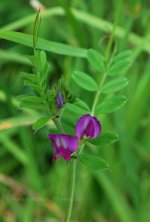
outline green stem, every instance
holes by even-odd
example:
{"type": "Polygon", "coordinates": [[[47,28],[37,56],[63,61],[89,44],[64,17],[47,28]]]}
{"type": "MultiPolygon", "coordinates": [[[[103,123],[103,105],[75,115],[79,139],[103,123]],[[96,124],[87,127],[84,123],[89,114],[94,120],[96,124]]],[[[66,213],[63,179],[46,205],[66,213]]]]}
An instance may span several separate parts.
{"type": "Polygon", "coordinates": [[[105,80],[107,76],[107,73],[105,73],[102,78],[100,82],[99,90],[97,92],[95,96],[92,108],[91,113],[91,115],[94,115],[97,103],[98,103],[99,98],[101,94],[102,88],[104,84],[105,80]]]}
{"type": "Polygon", "coordinates": [[[65,217],[64,222],[70,222],[72,211],[74,198],[75,184],[76,170],[77,160],[75,159],[71,159],[73,160],[69,161],[70,172],[69,187],[67,201],[68,205],[67,203],[67,209],[65,217]]]}
{"type": "MultiPolygon", "coordinates": [[[[117,8],[116,14],[115,21],[112,31],[108,44],[106,49],[105,56],[106,62],[108,62],[111,49],[114,37],[117,27],[119,19],[122,6],[122,0],[120,0],[117,8]]],[[[94,100],[91,112],[92,115],[94,115],[97,103],[98,103],[100,95],[101,95],[102,88],[104,84],[105,80],[107,76],[107,73],[105,73],[100,81],[99,88],[99,89],[96,94],[94,100]]]]}
{"type": "Polygon", "coordinates": [[[57,118],[53,117],[54,124],[55,124],[59,132],[59,133],[63,134],[64,132],[59,118],[57,118]]]}
{"type": "Polygon", "coordinates": [[[108,61],[112,45],[114,37],[117,27],[120,15],[120,14],[122,7],[122,0],[119,0],[118,5],[116,12],[115,20],[111,35],[107,46],[105,55],[106,61],[108,61]]]}
{"type": "MultiPolygon", "coordinates": [[[[75,184],[76,168],[77,160],[75,159],[71,159],[69,162],[69,171],[70,169],[69,178],[69,183],[67,202],[67,209],[65,217],[64,222],[70,222],[71,216],[73,206],[74,194],[75,188],[75,184]]],[[[64,132],[59,118],[57,118],[53,117],[53,120],[59,132],[63,134],[64,132]]]]}

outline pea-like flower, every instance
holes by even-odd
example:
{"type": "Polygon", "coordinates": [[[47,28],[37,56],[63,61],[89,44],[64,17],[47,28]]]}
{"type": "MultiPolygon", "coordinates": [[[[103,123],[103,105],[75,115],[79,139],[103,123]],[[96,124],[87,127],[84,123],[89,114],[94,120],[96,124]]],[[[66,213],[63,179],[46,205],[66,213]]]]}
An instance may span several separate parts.
{"type": "Polygon", "coordinates": [[[54,149],[54,153],[53,160],[55,160],[60,157],[61,157],[66,160],[70,160],[71,158],[71,154],[77,150],[78,148],[78,139],[75,137],[65,134],[49,134],[48,136],[51,141],[53,149],[54,149]]]}
{"type": "Polygon", "coordinates": [[[76,134],[77,138],[82,138],[86,137],[90,138],[94,138],[98,137],[101,131],[101,125],[97,118],[90,115],[91,114],[87,114],[83,116],[78,120],[78,122],[76,124],[76,134]]]}

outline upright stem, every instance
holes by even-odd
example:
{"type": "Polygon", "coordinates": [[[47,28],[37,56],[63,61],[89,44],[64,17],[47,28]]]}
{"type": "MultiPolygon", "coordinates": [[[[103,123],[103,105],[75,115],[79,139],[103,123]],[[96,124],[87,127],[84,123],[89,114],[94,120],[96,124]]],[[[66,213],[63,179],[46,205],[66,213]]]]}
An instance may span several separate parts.
{"type": "Polygon", "coordinates": [[[105,75],[104,73],[102,80],[101,78],[99,89],[96,94],[94,100],[91,112],[92,115],[94,115],[96,107],[97,104],[101,93],[102,88],[104,84],[104,83],[107,76],[107,72],[105,75]]]}
{"type": "MultiPolygon", "coordinates": [[[[77,160],[75,159],[71,159],[69,162],[69,181],[68,188],[67,205],[67,209],[65,217],[64,222],[70,222],[71,216],[73,206],[74,194],[75,188],[75,184],[76,168],[77,160]]],[[[64,132],[59,118],[57,118],[53,117],[54,124],[55,124],[59,132],[59,133],[63,134],[64,132]]]]}
{"type": "Polygon", "coordinates": [[[70,170],[69,187],[67,201],[68,205],[67,203],[67,209],[64,222],[70,222],[71,216],[73,205],[74,197],[75,185],[76,169],[77,161],[76,159],[72,159],[69,164],[70,164],[69,166],[70,170]]]}
{"type": "MultiPolygon", "coordinates": [[[[122,0],[119,0],[119,1],[116,13],[115,20],[115,21],[111,35],[106,49],[105,55],[106,63],[108,62],[111,49],[115,33],[118,23],[119,19],[122,6],[122,0]]],[[[92,115],[94,115],[97,103],[98,103],[99,97],[100,97],[102,88],[104,84],[105,80],[107,76],[107,73],[105,73],[100,81],[99,85],[99,89],[96,94],[94,100],[91,112],[92,115]]]]}
{"type": "Polygon", "coordinates": [[[60,120],[57,118],[53,117],[53,120],[59,132],[59,133],[63,134],[64,133],[60,120]]]}

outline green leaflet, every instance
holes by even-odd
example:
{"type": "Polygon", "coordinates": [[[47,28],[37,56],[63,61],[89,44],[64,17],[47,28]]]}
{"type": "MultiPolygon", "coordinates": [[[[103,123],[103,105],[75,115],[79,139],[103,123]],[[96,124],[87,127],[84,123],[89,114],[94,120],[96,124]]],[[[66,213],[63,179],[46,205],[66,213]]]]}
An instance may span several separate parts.
{"type": "Polygon", "coordinates": [[[130,66],[132,62],[132,52],[130,50],[127,50],[123,51],[119,53],[115,56],[112,59],[111,63],[108,68],[107,71],[108,75],[112,76],[116,75],[120,75],[127,71],[127,70],[130,66]]]}
{"type": "Polygon", "coordinates": [[[41,65],[40,63],[41,71],[42,72],[47,62],[46,54],[45,51],[41,50],[43,51],[40,51],[40,61],[41,65]]]}
{"type": "Polygon", "coordinates": [[[26,102],[37,103],[41,104],[43,102],[43,98],[37,96],[29,95],[21,95],[17,97],[21,102],[26,102]]]}
{"type": "Polygon", "coordinates": [[[89,140],[90,144],[91,142],[92,144],[100,147],[101,146],[109,145],[116,142],[118,139],[118,135],[114,134],[116,133],[108,132],[103,132],[105,133],[101,133],[99,137],[94,139],[89,140]]]}
{"type": "Polygon", "coordinates": [[[98,86],[96,82],[92,77],[85,73],[80,71],[75,71],[72,76],[73,80],[82,88],[89,91],[96,91],[98,90],[98,86]]]}
{"type": "Polygon", "coordinates": [[[89,49],[87,54],[87,58],[89,62],[93,67],[93,69],[94,67],[96,71],[101,72],[105,72],[105,66],[104,62],[102,58],[102,55],[95,51],[96,50],[90,49],[89,49]]]}
{"type": "Polygon", "coordinates": [[[123,77],[121,77],[113,80],[111,80],[104,85],[102,89],[102,92],[107,94],[108,93],[112,93],[118,91],[122,89],[128,85],[128,81],[127,78],[123,77]]]}
{"type": "Polygon", "coordinates": [[[80,154],[78,157],[79,160],[90,169],[93,170],[104,170],[108,168],[108,163],[103,159],[95,155],[89,154],[80,154]]]}
{"type": "Polygon", "coordinates": [[[25,80],[24,83],[24,85],[29,87],[33,90],[34,90],[39,94],[43,94],[43,89],[40,85],[39,87],[38,85],[31,82],[27,80],[25,80]]]}
{"type": "Polygon", "coordinates": [[[78,98],[76,102],[75,101],[75,105],[76,105],[82,108],[86,111],[90,112],[90,109],[86,103],[82,100],[78,98]]]}
{"type": "Polygon", "coordinates": [[[41,128],[49,121],[51,117],[49,116],[45,116],[40,118],[33,124],[32,128],[36,130],[40,129],[41,128]]]}
{"type": "Polygon", "coordinates": [[[82,114],[89,113],[90,112],[88,108],[88,110],[84,108],[86,107],[81,105],[81,107],[79,103],[79,105],[77,104],[75,104],[67,103],[65,106],[67,110],[72,111],[70,112],[82,114]]]}
{"type": "Polygon", "coordinates": [[[97,113],[110,113],[115,111],[119,109],[125,104],[127,100],[125,96],[117,96],[113,97],[109,99],[107,99],[98,106],[97,105],[96,112],[97,113]]]}
{"type": "Polygon", "coordinates": [[[20,107],[25,108],[33,109],[38,110],[44,111],[48,111],[48,107],[47,106],[43,104],[39,104],[30,102],[21,102],[20,107]]]}
{"type": "Polygon", "coordinates": [[[34,83],[38,83],[39,82],[38,78],[39,77],[34,74],[23,72],[21,72],[20,75],[20,77],[30,81],[34,83]]]}

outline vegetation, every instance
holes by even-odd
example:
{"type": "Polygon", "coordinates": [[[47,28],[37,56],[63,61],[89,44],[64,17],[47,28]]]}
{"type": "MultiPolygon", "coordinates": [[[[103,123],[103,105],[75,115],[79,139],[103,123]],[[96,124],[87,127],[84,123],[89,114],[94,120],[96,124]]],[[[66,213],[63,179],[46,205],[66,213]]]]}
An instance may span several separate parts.
{"type": "Polygon", "coordinates": [[[148,0],[116,1],[94,0],[90,1],[82,0],[61,0],[41,1],[41,22],[34,22],[39,7],[35,5],[34,1],[0,0],[0,40],[1,44],[0,55],[0,184],[0,222],[34,222],[46,221],[54,222],[63,221],[67,202],[67,187],[69,179],[68,163],[61,158],[52,163],[53,150],[47,135],[56,132],[54,117],[56,113],[54,99],[58,89],[62,89],[62,96],[67,103],[61,121],[66,133],[75,136],[75,124],[82,115],[89,113],[97,116],[102,126],[102,133],[97,140],[88,140],[85,147],[89,153],[91,152],[107,161],[109,168],[104,171],[94,171],[99,163],[93,160],[93,164],[89,163],[89,156],[80,155],[77,167],[77,174],[75,190],[75,197],[71,221],[102,222],[150,222],[150,170],[149,166],[150,162],[150,109],[149,105],[150,97],[150,65],[149,61],[150,49],[150,31],[149,27],[150,13],[150,4],[148,0]],[[92,169],[88,171],[82,162],[92,169]],[[41,67],[46,69],[41,73],[41,67]],[[54,110],[49,115],[49,111],[54,110]]]}

